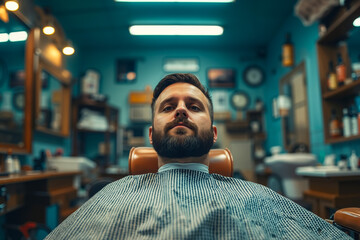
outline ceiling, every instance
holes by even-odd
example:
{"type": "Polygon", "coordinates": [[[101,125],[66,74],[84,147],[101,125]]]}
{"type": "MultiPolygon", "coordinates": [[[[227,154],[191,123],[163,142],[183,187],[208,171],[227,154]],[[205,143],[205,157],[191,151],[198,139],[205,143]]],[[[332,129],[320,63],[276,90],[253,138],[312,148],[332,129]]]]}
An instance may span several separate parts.
{"type": "Polygon", "coordinates": [[[294,6],[297,0],[236,0],[236,2],[223,4],[215,3],[122,3],[111,0],[35,0],[35,4],[49,9],[62,25],[67,37],[73,41],[75,47],[88,48],[106,47],[111,48],[115,47],[120,48],[209,48],[218,49],[227,48],[231,49],[249,47],[265,47],[274,36],[279,28],[288,17],[294,13],[294,6]],[[212,25],[217,24],[224,27],[224,34],[220,36],[131,36],[127,28],[133,24],[199,24],[212,25]]]}

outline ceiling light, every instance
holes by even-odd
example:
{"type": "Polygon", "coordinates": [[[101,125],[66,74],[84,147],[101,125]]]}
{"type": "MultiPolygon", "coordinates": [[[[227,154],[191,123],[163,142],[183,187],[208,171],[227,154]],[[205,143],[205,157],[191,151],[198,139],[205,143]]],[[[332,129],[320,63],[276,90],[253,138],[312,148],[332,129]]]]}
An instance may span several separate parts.
{"type": "Polygon", "coordinates": [[[75,51],[75,50],[73,46],[69,41],[65,47],[64,47],[62,51],[64,55],[73,55],[75,51]]]}
{"type": "Polygon", "coordinates": [[[7,10],[11,11],[15,11],[19,9],[19,5],[18,0],[9,0],[5,2],[5,6],[7,10]]]}
{"type": "Polygon", "coordinates": [[[114,0],[117,2],[192,2],[209,3],[226,3],[233,2],[236,0],[114,0]]]}
{"type": "Polygon", "coordinates": [[[44,26],[42,30],[45,35],[51,35],[55,33],[55,29],[51,23],[47,24],[46,26],[44,26]]]}
{"type": "Polygon", "coordinates": [[[7,33],[0,33],[0,42],[7,42],[9,39],[9,37],[7,33]]]}
{"type": "Polygon", "coordinates": [[[358,27],[360,27],[360,17],[356,18],[353,22],[353,26],[358,27]]]}
{"type": "Polygon", "coordinates": [[[12,32],[9,34],[9,38],[10,42],[25,41],[27,39],[27,35],[28,36],[26,31],[20,31],[16,32],[12,32]]]}
{"type": "Polygon", "coordinates": [[[187,25],[134,25],[129,28],[130,33],[133,35],[222,35],[224,29],[220,26],[215,26],[187,25]]]}

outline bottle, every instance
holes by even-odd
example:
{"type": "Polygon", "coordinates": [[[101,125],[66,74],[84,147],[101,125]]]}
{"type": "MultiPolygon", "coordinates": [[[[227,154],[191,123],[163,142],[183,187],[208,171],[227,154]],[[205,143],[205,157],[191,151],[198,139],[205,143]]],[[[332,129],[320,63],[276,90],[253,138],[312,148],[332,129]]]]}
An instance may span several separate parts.
{"type": "Polygon", "coordinates": [[[340,122],[337,118],[336,114],[336,110],[334,109],[332,109],[332,113],[329,126],[329,133],[330,137],[339,137],[341,134],[340,126],[340,122]]]}
{"type": "Polygon", "coordinates": [[[351,135],[358,135],[359,131],[358,126],[358,114],[356,110],[356,106],[354,104],[351,108],[350,116],[351,118],[351,135]]]}
{"type": "Polygon", "coordinates": [[[329,69],[327,82],[329,91],[330,90],[335,90],[337,87],[337,81],[336,74],[334,70],[333,62],[331,61],[329,61],[329,69]]]}
{"type": "Polygon", "coordinates": [[[343,111],[343,119],[342,117],[343,125],[343,135],[344,137],[348,137],[351,136],[351,123],[349,113],[347,108],[344,108],[343,111]]]}
{"type": "Polygon", "coordinates": [[[338,82],[338,86],[343,86],[346,78],[346,68],[341,55],[342,54],[338,53],[337,58],[337,59],[336,74],[338,82]]]}
{"type": "Polygon", "coordinates": [[[14,164],[12,156],[12,149],[9,149],[8,152],[7,157],[5,161],[5,165],[6,171],[7,172],[10,174],[14,172],[14,164]]]}
{"type": "Polygon", "coordinates": [[[14,156],[13,161],[13,165],[14,167],[13,172],[17,174],[20,173],[20,162],[17,156],[14,156]]]}
{"type": "Polygon", "coordinates": [[[351,170],[357,170],[358,168],[359,159],[354,150],[353,150],[351,155],[349,159],[349,165],[351,170]]]}
{"type": "Polygon", "coordinates": [[[291,34],[289,33],[286,34],[286,39],[282,47],[282,62],[283,66],[287,67],[292,66],[293,66],[294,62],[294,50],[293,45],[291,41],[291,34]]]}

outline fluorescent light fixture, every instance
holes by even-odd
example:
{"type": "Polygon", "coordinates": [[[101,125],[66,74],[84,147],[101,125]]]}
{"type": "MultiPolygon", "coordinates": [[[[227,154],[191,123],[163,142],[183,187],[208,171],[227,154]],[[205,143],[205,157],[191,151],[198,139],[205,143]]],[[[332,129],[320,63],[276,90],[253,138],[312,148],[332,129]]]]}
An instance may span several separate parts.
{"type": "Polygon", "coordinates": [[[13,32],[9,33],[9,38],[10,42],[25,41],[27,39],[27,35],[28,36],[26,31],[20,31],[16,32],[13,32]]]}
{"type": "Polygon", "coordinates": [[[233,2],[236,0],[114,0],[117,2],[189,2],[206,3],[226,3],[233,2]]]}
{"type": "Polygon", "coordinates": [[[9,39],[9,37],[7,33],[0,33],[0,42],[7,42],[9,39]]]}
{"type": "Polygon", "coordinates": [[[353,22],[353,26],[358,27],[360,27],[360,17],[356,18],[353,22]]]}
{"type": "Polygon", "coordinates": [[[130,33],[133,35],[222,35],[223,33],[223,29],[221,26],[197,25],[134,25],[129,28],[130,33]]]}

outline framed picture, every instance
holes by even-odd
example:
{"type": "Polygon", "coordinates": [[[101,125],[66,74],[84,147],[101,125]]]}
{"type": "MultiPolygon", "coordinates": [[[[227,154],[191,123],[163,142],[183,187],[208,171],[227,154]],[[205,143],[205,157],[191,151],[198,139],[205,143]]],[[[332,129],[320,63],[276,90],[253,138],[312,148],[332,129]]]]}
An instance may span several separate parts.
{"type": "Polygon", "coordinates": [[[208,86],[211,88],[234,88],[236,84],[236,76],[235,71],[234,69],[222,68],[215,68],[213,69],[209,69],[207,72],[208,86]]]}
{"type": "Polygon", "coordinates": [[[24,92],[15,92],[14,94],[13,92],[13,96],[12,100],[14,108],[20,111],[22,111],[24,109],[25,103],[25,97],[24,92]]]}
{"type": "Polygon", "coordinates": [[[196,58],[166,58],[165,60],[164,58],[163,68],[164,72],[198,72],[200,68],[199,64],[199,60],[196,58]]]}
{"type": "Polygon", "coordinates": [[[116,63],[116,82],[119,83],[128,83],[135,82],[136,78],[136,60],[134,59],[118,59],[116,63]]]}
{"type": "Polygon", "coordinates": [[[272,100],[272,115],[274,119],[278,119],[280,117],[278,103],[277,97],[274,97],[272,100]]]}
{"type": "MultiPolygon", "coordinates": [[[[25,71],[23,70],[18,70],[10,73],[10,78],[9,87],[13,88],[16,87],[23,87],[25,82],[25,71]]],[[[41,75],[42,87],[42,88],[46,88],[48,87],[49,77],[49,73],[42,71],[41,75]]]]}

